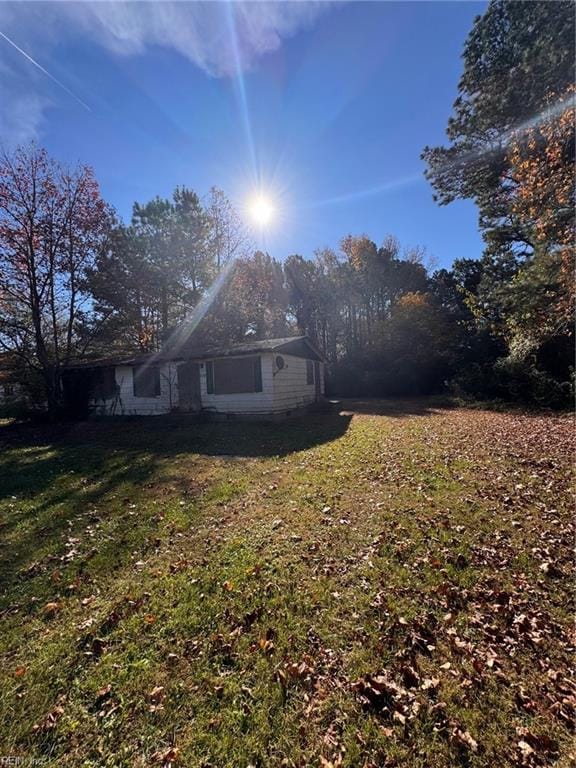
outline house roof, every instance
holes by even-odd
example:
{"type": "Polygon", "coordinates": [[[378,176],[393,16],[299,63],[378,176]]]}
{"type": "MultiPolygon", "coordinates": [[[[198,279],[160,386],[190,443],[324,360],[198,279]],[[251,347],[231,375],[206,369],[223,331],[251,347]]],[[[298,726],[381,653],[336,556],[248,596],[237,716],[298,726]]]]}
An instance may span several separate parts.
{"type": "Polygon", "coordinates": [[[159,353],[147,353],[136,355],[120,355],[74,361],[65,366],[65,369],[93,368],[115,366],[128,366],[148,364],[155,362],[161,363],[169,361],[165,358],[162,358],[159,353]]]}
{"type": "Polygon", "coordinates": [[[187,352],[186,357],[191,358],[204,359],[255,354],[263,352],[282,352],[299,356],[307,356],[313,359],[324,360],[321,353],[307,336],[298,336],[282,338],[261,340],[229,345],[225,347],[207,347],[195,352],[191,350],[187,352]]]}
{"type": "Polygon", "coordinates": [[[155,365],[187,359],[198,360],[272,352],[282,353],[323,361],[324,357],[311,340],[306,336],[291,337],[253,341],[217,347],[206,347],[194,349],[187,348],[184,353],[179,354],[174,351],[167,353],[163,352],[109,357],[74,362],[65,367],[69,369],[92,368],[115,366],[155,365]]]}

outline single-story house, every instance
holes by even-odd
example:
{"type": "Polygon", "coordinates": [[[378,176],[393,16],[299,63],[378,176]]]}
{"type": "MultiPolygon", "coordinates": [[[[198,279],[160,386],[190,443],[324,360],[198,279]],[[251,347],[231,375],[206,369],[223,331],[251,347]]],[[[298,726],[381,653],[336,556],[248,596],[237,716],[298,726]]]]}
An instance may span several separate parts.
{"type": "Polygon", "coordinates": [[[68,366],[64,379],[65,390],[85,393],[91,412],[103,415],[148,415],[165,414],[173,411],[251,416],[289,415],[302,410],[321,400],[324,393],[324,357],[307,336],[246,342],[225,347],[199,350],[186,350],[186,354],[165,351],[143,355],[87,361],[68,366]]]}

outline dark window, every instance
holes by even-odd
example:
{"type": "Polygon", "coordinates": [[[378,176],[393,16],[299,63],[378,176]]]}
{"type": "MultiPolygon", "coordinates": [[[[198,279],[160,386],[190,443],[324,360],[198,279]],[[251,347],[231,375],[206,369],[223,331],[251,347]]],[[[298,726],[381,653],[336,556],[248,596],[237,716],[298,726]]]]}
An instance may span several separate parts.
{"type": "Polygon", "coordinates": [[[309,360],[306,360],[306,384],[310,385],[314,384],[314,370],[313,361],[309,360]]]}
{"type": "Polygon", "coordinates": [[[244,357],[240,358],[224,358],[206,362],[207,378],[207,394],[229,394],[261,392],[262,386],[261,357],[244,357]]]}
{"type": "Polygon", "coordinates": [[[14,395],[14,389],[13,385],[7,384],[5,384],[3,388],[4,392],[4,394],[7,398],[14,395]]]}
{"type": "Polygon", "coordinates": [[[161,392],[160,385],[160,372],[158,368],[150,366],[141,366],[143,367],[133,369],[133,392],[135,397],[155,397],[159,396],[161,392]]]}
{"type": "Polygon", "coordinates": [[[115,378],[115,369],[112,367],[94,369],[92,374],[91,389],[91,398],[98,400],[103,400],[112,399],[117,393],[117,386],[115,378]]]}
{"type": "Polygon", "coordinates": [[[207,394],[214,394],[214,369],[212,360],[206,363],[207,385],[207,394]]]}

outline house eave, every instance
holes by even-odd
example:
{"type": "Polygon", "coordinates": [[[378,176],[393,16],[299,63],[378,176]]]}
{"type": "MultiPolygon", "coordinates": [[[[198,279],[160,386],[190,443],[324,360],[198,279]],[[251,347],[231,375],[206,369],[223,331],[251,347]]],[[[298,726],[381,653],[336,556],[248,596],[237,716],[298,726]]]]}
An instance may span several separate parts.
{"type": "Polygon", "coordinates": [[[152,353],[102,358],[72,362],[64,367],[65,370],[91,369],[104,367],[135,366],[145,365],[154,366],[190,360],[206,360],[227,357],[236,357],[263,354],[296,354],[290,351],[290,347],[298,344],[302,344],[308,347],[312,354],[312,358],[325,363],[325,357],[307,335],[283,338],[263,340],[221,347],[186,350],[185,354],[172,354],[152,353]]]}

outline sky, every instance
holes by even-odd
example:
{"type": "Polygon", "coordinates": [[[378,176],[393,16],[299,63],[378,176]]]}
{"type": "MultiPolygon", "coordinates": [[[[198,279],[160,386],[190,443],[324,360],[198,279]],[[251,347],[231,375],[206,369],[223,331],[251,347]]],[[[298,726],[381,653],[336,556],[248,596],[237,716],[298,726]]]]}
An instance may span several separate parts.
{"type": "Polygon", "coordinates": [[[243,215],[256,193],[267,196],[275,210],[270,227],[253,232],[256,244],[280,260],[296,252],[310,259],[317,247],[335,247],[346,234],[366,234],[379,245],[387,234],[394,234],[405,247],[423,246],[434,265],[449,267],[455,258],[478,258],[482,250],[475,206],[468,200],[441,207],[435,204],[420,155],[424,146],[442,144],[462,68],[461,51],[475,16],[484,11],[485,3],[471,2],[354,2],[229,3],[99,2],[0,3],[0,140],[7,150],[34,139],[59,160],[69,164],[86,163],[94,167],[104,197],[127,222],[134,201],[145,202],[157,195],[169,196],[176,185],[187,185],[203,197],[212,185],[222,188],[243,215]]]}

